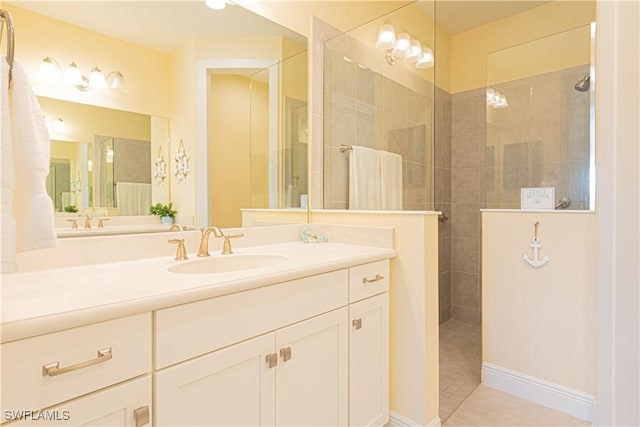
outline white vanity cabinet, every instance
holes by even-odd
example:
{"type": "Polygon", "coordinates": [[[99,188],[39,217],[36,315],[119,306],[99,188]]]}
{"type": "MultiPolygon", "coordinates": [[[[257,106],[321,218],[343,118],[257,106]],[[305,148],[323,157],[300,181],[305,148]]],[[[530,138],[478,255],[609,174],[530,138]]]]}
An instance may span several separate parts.
{"type": "Polygon", "coordinates": [[[205,425],[212,426],[281,425],[298,426],[307,425],[311,419],[314,425],[346,425],[347,421],[347,308],[342,308],[214,352],[160,371],[156,375],[156,426],[176,426],[205,425]]]}
{"type": "Polygon", "coordinates": [[[137,315],[79,327],[2,344],[0,348],[2,355],[2,422],[14,419],[16,425],[83,425],[91,423],[130,426],[140,426],[151,423],[149,417],[151,405],[151,313],[137,315]]]}
{"type": "Polygon", "coordinates": [[[349,426],[383,426],[388,422],[389,412],[389,302],[388,294],[389,286],[389,262],[383,261],[354,267],[350,269],[349,279],[350,289],[349,322],[350,326],[349,347],[349,426]]]}
{"type": "Polygon", "coordinates": [[[156,425],[307,425],[311,422],[316,425],[347,425],[348,419],[348,271],[340,270],[162,310],[156,311],[156,350],[157,370],[155,378],[156,412],[156,425]]]}

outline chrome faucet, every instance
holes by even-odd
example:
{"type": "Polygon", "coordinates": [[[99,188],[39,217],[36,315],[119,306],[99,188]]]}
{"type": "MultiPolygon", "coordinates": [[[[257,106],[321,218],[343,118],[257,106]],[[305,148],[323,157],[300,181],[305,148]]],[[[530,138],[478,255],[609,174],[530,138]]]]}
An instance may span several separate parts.
{"type": "Polygon", "coordinates": [[[231,235],[226,235],[222,232],[220,228],[212,226],[205,229],[201,228],[201,239],[199,248],[197,256],[201,257],[210,256],[208,249],[209,236],[213,231],[215,238],[224,238],[223,248],[221,253],[226,255],[227,254],[231,254],[233,253],[230,240],[232,238],[236,238],[243,237],[245,234],[231,235]]]}
{"type": "Polygon", "coordinates": [[[201,239],[197,256],[200,257],[205,257],[210,255],[208,248],[209,237],[212,231],[217,239],[225,236],[218,227],[212,226],[205,229],[201,227],[201,239]]]}

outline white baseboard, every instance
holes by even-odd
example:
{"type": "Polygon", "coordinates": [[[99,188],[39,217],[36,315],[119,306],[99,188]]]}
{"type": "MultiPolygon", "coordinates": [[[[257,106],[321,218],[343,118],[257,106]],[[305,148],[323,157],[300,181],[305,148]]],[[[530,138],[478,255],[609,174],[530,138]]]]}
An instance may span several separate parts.
{"type": "Polygon", "coordinates": [[[482,370],[482,382],[489,386],[505,392],[541,405],[549,407],[577,418],[592,422],[595,422],[595,398],[580,391],[511,370],[488,363],[483,363],[482,370]]]}
{"type": "MultiPolygon", "coordinates": [[[[395,427],[407,427],[422,426],[422,424],[418,422],[412,420],[390,410],[389,415],[389,422],[386,426],[395,427]]],[[[441,427],[441,419],[437,417],[425,426],[430,427],[441,427]]]]}

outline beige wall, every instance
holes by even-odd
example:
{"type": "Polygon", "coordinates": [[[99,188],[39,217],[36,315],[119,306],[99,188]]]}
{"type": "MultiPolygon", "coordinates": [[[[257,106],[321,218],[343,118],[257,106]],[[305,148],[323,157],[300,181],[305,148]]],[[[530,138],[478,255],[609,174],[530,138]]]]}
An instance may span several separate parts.
{"type": "MultiPolygon", "coordinates": [[[[595,20],[595,1],[555,1],[519,14],[456,34],[451,37],[451,93],[457,93],[486,86],[487,69],[486,64],[486,55],[495,51],[585,25],[595,20]]],[[[555,65],[546,71],[558,70],[555,65]]]]}
{"type": "Polygon", "coordinates": [[[250,125],[251,129],[250,142],[250,205],[242,208],[268,208],[269,202],[269,85],[255,80],[251,80],[250,97],[250,125]]]}
{"type": "Polygon", "coordinates": [[[598,408],[597,425],[640,425],[640,337],[638,333],[640,306],[640,224],[638,212],[640,208],[640,151],[638,145],[640,138],[640,45],[637,38],[640,25],[640,2],[633,1],[621,2],[599,1],[598,6],[598,58],[597,62],[598,84],[596,91],[597,128],[597,183],[598,287],[598,307],[599,327],[597,331],[599,345],[598,388],[598,408]]]}
{"type": "Polygon", "coordinates": [[[250,207],[251,199],[251,133],[250,112],[251,106],[250,81],[247,77],[234,75],[212,75],[210,81],[209,116],[208,127],[209,131],[208,148],[210,153],[208,166],[209,176],[208,182],[209,186],[209,224],[221,227],[237,227],[241,225],[241,214],[240,209],[250,207]]]}
{"type": "Polygon", "coordinates": [[[595,396],[597,385],[596,379],[597,319],[597,250],[596,217],[594,213],[485,211],[482,216],[483,243],[482,292],[483,363],[488,363],[541,379],[595,396]],[[534,237],[534,222],[539,222],[539,236],[542,247],[539,256],[549,256],[549,263],[536,270],[522,259],[524,253],[532,257],[530,243],[534,237]]]}
{"type": "Polygon", "coordinates": [[[20,62],[27,72],[34,92],[38,95],[70,101],[166,117],[170,115],[170,92],[163,89],[170,86],[173,78],[171,71],[171,55],[159,52],[115,39],[86,29],[36,14],[9,4],[3,4],[3,7],[11,13],[16,27],[16,61],[20,62]],[[121,71],[125,78],[126,87],[120,90],[91,90],[83,92],[65,84],[62,76],[60,83],[44,82],[39,78],[40,61],[47,56],[53,57],[63,68],[74,61],[86,76],[94,66],[98,66],[105,74],[117,70],[121,71]]]}
{"type": "Polygon", "coordinates": [[[375,226],[389,226],[394,228],[394,247],[399,255],[392,261],[390,305],[390,410],[421,425],[426,425],[438,418],[439,407],[438,302],[438,222],[436,213],[410,212],[311,211],[310,222],[375,226]]]}

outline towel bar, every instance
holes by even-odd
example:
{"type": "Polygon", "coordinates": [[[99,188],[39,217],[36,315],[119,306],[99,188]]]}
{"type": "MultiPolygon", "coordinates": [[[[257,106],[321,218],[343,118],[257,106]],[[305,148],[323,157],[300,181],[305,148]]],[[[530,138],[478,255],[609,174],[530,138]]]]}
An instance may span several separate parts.
{"type": "Polygon", "coordinates": [[[4,26],[5,21],[7,25],[7,55],[6,55],[8,66],[9,64],[8,83],[9,87],[11,86],[12,76],[12,71],[14,60],[15,42],[13,21],[10,13],[4,9],[0,9],[0,18],[2,22],[2,28],[0,28],[0,40],[1,42],[2,30],[4,26]]]}

